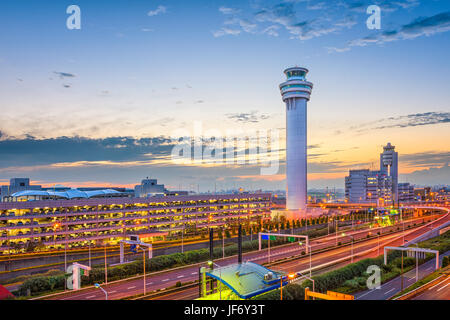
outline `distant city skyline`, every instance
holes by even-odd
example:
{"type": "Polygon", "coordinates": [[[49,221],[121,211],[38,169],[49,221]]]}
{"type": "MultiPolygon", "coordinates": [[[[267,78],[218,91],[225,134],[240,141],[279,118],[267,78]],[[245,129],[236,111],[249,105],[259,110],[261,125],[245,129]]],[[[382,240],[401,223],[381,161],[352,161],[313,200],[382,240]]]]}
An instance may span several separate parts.
{"type": "Polygon", "coordinates": [[[0,72],[0,184],[7,184],[12,177],[30,177],[34,184],[80,186],[132,186],[148,176],[173,189],[198,183],[201,191],[239,187],[264,190],[285,189],[284,144],[285,106],[280,98],[278,84],[285,80],[282,70],[297,65],[309,68],[308,80],[314,83],[314,92],[308,105],[308,188],[342,187],[349,169],[377,169],[380,149],[390,141],[399,153],[399,181],[422,185],[450,184],[450,93],[447,86],[450,81],[450,3],[446,1],[401,0],[397,1],[211,1],[207,3],[178,1],[77,1],[82,13],[81,30],[67,30],[66,25],[68,1],[4,1],[0,3],[1,32],[0,72]],[[251,130],[280,129],[280,170],[276,175],[261,176],[258,165],[181,165],[173,163],[170,157],[173,143],[169,138],[178,127],[192,132],[194,121],[201,121],[204,130],[216,129],[222,132],[235,127],[251,130]],[[381,30],[368,30],[366,9],[371,3],[381,6],[381,30]]]}

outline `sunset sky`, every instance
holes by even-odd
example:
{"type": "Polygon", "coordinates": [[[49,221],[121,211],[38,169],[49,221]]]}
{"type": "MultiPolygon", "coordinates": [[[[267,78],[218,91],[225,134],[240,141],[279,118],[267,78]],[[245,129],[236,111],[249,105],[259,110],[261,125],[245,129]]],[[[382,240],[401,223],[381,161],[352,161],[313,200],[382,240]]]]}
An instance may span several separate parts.
{"type": "Polygon", "coordinates": [[[73,1],[1,0],[0,8],[0,184],[6,184],[13,177],[29,177],[35,183],[46,185],[60,184],[71,186],[132,186],[147,176],[156,178],[170,188],[210,190],[242,186],[248,189],[284,189],[285,108],[278,87],[285,79],[283,69],[297,65],[309,68],[308,78],[314,85],[308,108],[308,187],[313,188],[334,187],[343,188],[348,169],[363,168],[378,169],[381,147],[390,141],[399,153],[400,181],[424,185],[450,184],[450,2],[446,0],[382,0],[200,1],[77,0],[73,1]],[[199,122],[206,137],[211,130],[224,135],[231,129],[240,129],[250,135],[257,130],[279,130],[280,169],[273,175],[260,175],[260,164],[211,164],[205,161],[188,164],[175,163],[171,157],[174,142],[170,139],[183,131],[192,136],[199,122]],[[375,3],[381,7],[381,30],[368,30],[366,7],[375,3]],[[66,7],[76,3],[81,9],[81,30],[68,30],[66,7]]]}

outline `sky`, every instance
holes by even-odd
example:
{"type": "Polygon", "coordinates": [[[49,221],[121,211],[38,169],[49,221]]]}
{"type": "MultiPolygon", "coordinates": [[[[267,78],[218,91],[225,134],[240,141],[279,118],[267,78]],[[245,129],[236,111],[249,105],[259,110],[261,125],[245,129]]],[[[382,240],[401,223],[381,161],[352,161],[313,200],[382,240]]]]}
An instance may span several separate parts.
{"type": "Polygon", "coordinates": [[[58,184],[73,186],[133,186],[146,177],[156,178],[170,188],[208,191],[239,187],[270,190],[285,188],[285,109],[278,86],[285,80],[284,68],[301,65],[309,69],[307,79],[315,85],[308,106],[308,188],[342,187],[349,169],[378,169],[381,147],[391,141],[399,153],[400,181],[421,185],[450,184],[450,61],[450,2],[446,0],[378,0],[194,1],[82,0],[60,1],[1,0],[0,9],[0,184],[5,184],[13,177],[29,177],[35,183],[48,186],[58,184]],[[261,175],[261,168],[268,163],[227,163],[204,160],[178,162],[171,156],[179,137],[235,136],[242,140],[246,135],[252,142],[239,148],[244,151],[260,145],[254,139],[258,132],[268,132],[276,143],[265,152],[260,150],[260,160],[278,159],[278,168],[268,175],[261,175]],[[81,9],[81,29],[68,29],[66,8],[75,4],[81,9]],[[368,5],[378,5],[381,11],[380,29],[368,29],[366,22],[368,5]]]}

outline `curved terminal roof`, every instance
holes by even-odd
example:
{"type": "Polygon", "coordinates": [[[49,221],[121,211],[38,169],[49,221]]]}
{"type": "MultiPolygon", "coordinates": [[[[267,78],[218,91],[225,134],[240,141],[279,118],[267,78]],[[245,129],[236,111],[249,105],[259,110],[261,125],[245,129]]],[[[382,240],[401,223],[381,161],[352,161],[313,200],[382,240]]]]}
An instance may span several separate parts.
{"type": "MultiPolygon", "coordinates": [[[[279,272],[273,271],[255,263],[249,262],[245,262],[241,264],[234,264],[207,271],[206,275],[214,278],[223,283],[242,299],[248,299],[252,297],[280,287],[280,277],[283,275],[279,272]],[[272,279],[264,280],[264,275],[269,273],[270,271],[273,275],[272,279]]],[[[283,286],[289,282],[283,281],[283,286]]]]}
{"type": "Polygon", "coordinates": [[[77,189],[71,189],[64,191],[53,191],[31,190],[26,190],[17,192],[12,194],[13,197],[32,196],[39,196],[58,197],[67,199],[82,198],[89,198],[99,196],[119,195],[123,193],[116,190],[110,189],[97,190],[87,191],[81,191],[77,189]]]}

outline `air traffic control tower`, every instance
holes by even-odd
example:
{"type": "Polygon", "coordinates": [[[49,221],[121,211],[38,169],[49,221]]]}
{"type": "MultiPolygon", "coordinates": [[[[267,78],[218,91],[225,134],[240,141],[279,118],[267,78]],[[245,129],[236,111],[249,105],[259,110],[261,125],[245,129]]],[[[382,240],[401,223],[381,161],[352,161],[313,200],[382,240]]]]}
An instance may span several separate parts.
{"type": "Polygon", "coordinates": [[[307,103],[309,100],[313,85],[305,79],[309,69],[301,67],[292,67],[285,70],[284,72],[288,79],[279,86],[281,92],[282,98],[286,105],[286,178],[287,182],[286,203],[286,209],[299,212],[293,216],[299,218],[300,212],[306,210],[307,200],[307,103]]]}

